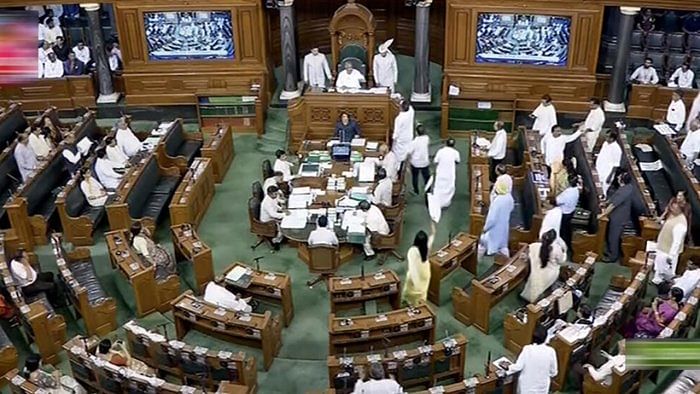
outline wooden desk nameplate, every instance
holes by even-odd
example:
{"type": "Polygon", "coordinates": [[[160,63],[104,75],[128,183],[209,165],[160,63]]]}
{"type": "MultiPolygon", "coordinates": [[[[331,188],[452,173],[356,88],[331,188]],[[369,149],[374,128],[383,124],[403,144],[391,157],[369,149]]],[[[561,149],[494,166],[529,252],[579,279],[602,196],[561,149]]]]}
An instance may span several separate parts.
{"type": "Polygon", "coordinates": [[[190,224],[171,225],[171,232],[173,244],[175,252],[176,261],[186,260],[191,262],[193,267],[197,291],[201,293],[206,283],[214,280],[213,258],[211,248],[200,239],[197,233],[190,224]]]}
{"type": "Polygon", "coordinates": [[[460,232],[439,250],[431,255],[429,259],[431,271],[431,275],[428,292],[428,300],[436,305],[440,305],[441,281],[451,273],[460,267],[468,271],[473,275],[477,276],[477,249],[478,239],[476,236],[462,232],[460,232]]]}
{"type": "Polygon", "coordinates": [[[328,281],[328,289],[330,297],[331,314],[339,310],[352,308],[361,306],[366,302],[373,300],[378,301],[385,301],[389,303],[393,309],[400,309],[400,279],[393,270],[384,270],[375,273],[371,273],[364,276],[342,277],[331,277],[328,281]]]}

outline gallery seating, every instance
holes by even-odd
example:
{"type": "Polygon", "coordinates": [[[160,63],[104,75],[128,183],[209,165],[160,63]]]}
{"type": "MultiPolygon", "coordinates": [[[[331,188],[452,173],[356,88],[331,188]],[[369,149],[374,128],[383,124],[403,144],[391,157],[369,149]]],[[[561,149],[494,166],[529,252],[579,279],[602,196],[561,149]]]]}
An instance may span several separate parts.
{"type": "Polygon", "coordinates": [[[156,153],[158,160],[158,164],[162,167],[176,167],[180,170],[181,174],[185,173],[195,157],[199,155],[203,144],[203,137],[201,133],[185,132],[183,126],[183,122],[180,117],[171,122],[156,149],[156,153]]]}
{"type": "Polygon", "coordinates": [[[116,300],[107,294],[99,281],[91,256],[89,248],[83,247],[74,248],[71,252],[65,250],[63,246],[62,235],[54,232],[51,236],[52,249],[57,263],[59,274],[68,297],[72,303],[76,316],[83,319],[88,335],[96,335],[103,336],[117,328],[116,313],[116,300]]]}

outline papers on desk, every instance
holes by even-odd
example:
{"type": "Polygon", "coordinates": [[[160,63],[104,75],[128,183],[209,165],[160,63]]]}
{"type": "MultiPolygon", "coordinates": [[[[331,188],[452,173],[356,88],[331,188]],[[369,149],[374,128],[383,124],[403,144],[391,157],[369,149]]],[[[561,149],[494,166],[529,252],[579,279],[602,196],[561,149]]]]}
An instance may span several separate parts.
{"type": "Polygon", "coordinates": [[[669,125],[665,123],[660,123],[662,124],[657,124],[653,126],[656,131],[657,131],[662,135],[675,135],[676,133],[669,125]]]}
{"type": "Polygon", "coordinates": [[[233,281],[237,281],[241,279],[241,277],[247,273],[247,268],[246,268],[242,266],[236,266],[230,271],[226,274],[226,279],[233,281]]]}
{"type": "Polygon", "coordinates": [[[648,153],[653,151],[653,149],[650,145],[646,144],[643,144],[639,143],[641,144],[636,144],[635,147],[643,152],[648,153]]]}
{"type": "Polygon", "coordinates": [[[340,143],[340,141],[336,139],[332,139],[327,142],[326,147],[329,148],[339,143],[340,143]]]}
{"type": "Polygon", "coordinates": [[[142,149],[145,150],[149,151],[153,151],[158,144],[160,140],[160,137],[156,137],[152,136],[147,138],[142,142],[142,149]]]}
{"type": "Polygon", "coordinates": [[[650,162],[639,162],[640,169],[645,172],[656,171],[663,169],[663,165],[661,161],[657,160],[658,161],[650,162]]]}
{"type": "Polygon", "coordinates": [[[376,167],[374,163],[366,160],[359,165],[359,174],[358,178],[359,182],[373,182],[375,178],[375,173],[376,167]]]}
{"type": "Polygon", "coordinates": [[[302,229],[306,227],[308,214],[309,211],[306,209],[294,209],[290,210],[290,214],[285,216],[282,220],[280,226],[286,229],[302,229]]]}
{"type": "Polygon", "coordinates": [[[482,137],[478,137],[475,142],[475,143],[479,148],[484,149],[489,149],[491,142],[487,139],[482,137]]]}
{"type": "Polygon", "coordinates": [[[291,195],[297,195],[310,194],[311,192],[311,188],[309,187],[297,187],[292,189],[291,195]]]}
{"type": "Polygon", "coordinates": [[[376,142],[367,142],[366,145],[366,149],[368,150],[375,151],[378,149],[379,143],[375,141],[376,142]]]}
{"type": "Polygon", "coordinates": [[[570,343],[585,339],[591,331],[590,326],[577,324],[572,324],[560,331],[559,334],[570,343]]]}
{"type": "Polygon", "coordinates": [[[355,208],[359,205],[360,201],[352,199],[346,196],[341,198],[336,201],[336,206],[338,207],[355,208]]]}
{"type": "Polygon", "coordinates": [[[365,146],[366,142],[366,139],[364,138],[355,138],[351,140],[351,146],[354,147],[361,147],[365,146]]]}
{"type": "Polygon", "coordinates": [[[93,142],[87,137],[83,137],[76,145],[76,147],[81,154],[81,155],[85,155],[89,150],[93,144],[93,142]]]}
{"type": "Polygon", "coordinates": [[[312,203],[313,196],[309,193],[307,194],[291,194],[288,201],[288,209],[298,209],[305,208],[312,203]]]}

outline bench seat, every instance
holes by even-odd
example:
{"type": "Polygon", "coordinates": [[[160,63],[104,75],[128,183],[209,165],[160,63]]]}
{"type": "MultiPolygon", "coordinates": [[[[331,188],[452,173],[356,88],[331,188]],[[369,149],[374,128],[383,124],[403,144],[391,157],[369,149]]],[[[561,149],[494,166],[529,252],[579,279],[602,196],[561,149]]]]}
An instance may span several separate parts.
{"type": "Polygon", "coordinates": [[[38,301],[42,303],[46,310],[49,318],[55,315],[55,311],[48,298],[46,294],[42,292],[38,294],[31,297],[25,297],[25,301],[28,305],[38,301]]]}
{"type": "Polygon", "coordinates": [[[615,302],[619,301],[623,293],[619,291],[612,289],[608,289],[604,294],[598,303],[594,311],[593,316],[594,319],[604,315],[610,310],[612,306],[615,302]]]}
{"type": "Polygon", "coordinates": [[[97,277],[92,261],[88,260],[85,261],[73,262],[69,268],[74,277],[78,282],[82,286],[86,289],[89,303],[93,305],[101,303],[108,297],[104,291],[97,277]]]}
{"type": "MultiPolygon", "coordinates": [[[[657,204],[661,212],[664,211],[668,202],[674,195],[672,184],[670,182],[665,169],[663,168],[655,171],[641,171],[644,179],[649,188],[653,198],[657,204]]],[[[658,154],[654,149],[650,152],[645,152],[636,146],[635,146],[633,150],[635,156],[640,163],[653,163],[661,160],[658,154]]]]}
{"type": "Polygon", "coordinates": [[[524,194],[522,189],[514,187],[512,191],[512,195],[514,200],[514,207],[511,213],[510,218],[510,228],[519,228],[526,229],[526,224],[524,215],[525,211],[524,202],[524,194]]]}

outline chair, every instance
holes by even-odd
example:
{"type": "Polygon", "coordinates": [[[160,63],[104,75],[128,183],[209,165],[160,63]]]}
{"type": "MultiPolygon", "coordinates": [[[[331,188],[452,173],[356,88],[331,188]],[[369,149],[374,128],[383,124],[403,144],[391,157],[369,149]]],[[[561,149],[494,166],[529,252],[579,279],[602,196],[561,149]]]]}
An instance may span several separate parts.
{"type": "Polygon", "coordinates": [[[271,239],[277,235],[277,228],[276,223],[272,222],[264,223],[260,221],[261,200],[251,196],[248,203],[249,209],[249,218],[250,232],[259,238],[258,242],[250,247],[254,250],[264,242],[268,242],[271,246],[271,239]]]}
{"type": "Polygon", "coordinates": [[[252,196],[262,201],[265,195],[265,191],[262,188],[262,186],[260,182],[256,181],[252,183],[252,196]]]}
{"type": "Polygon", "coordinates": [[[631,46],[632,50],[641,50],[644,45],[644,32],[640,30],[634,30],[632,31],[631,42],[631,46]]]}
{"type": "Polygon", "coordinates": [[[328,277],[334,273],[340,264],[340,255],[338,246],[322,245],[310,245],[306,248],[308,249],[309,262],[308,266],[311,273],[319,274],[317,277],[306,282],[307,286],[311,287],[321,281],[326,281],[328,277]]]}
{"type": "Polygon", "coordinates": [[[262,161],[262,172],[263,180],[267,179],[273,176],[275,174],[274,173],[270,160],[266,159],[262,161]]]}
{"type": "Polygon", "coordinates": [[[405,200],[402,196],[394,200],[399,202],[391,206],[378,205],[385,217],[386,218],[394,218],[398,216],[405,208],[405,200]]]}
{"type": "Polygon", "coordinates": [[[338,65],[338,72],[344,71],[344,66],[345,62],[350,62],[353,66],[353,68],[359,70],[365,77],[367,74],[367,50],[363,46],[355,44],[349,44],[341,49],[340,54],[340,62],[338,65]]]}
{"type": "Polygon", "coordinates": [[[681,32],[675,33],[669,33],[666,37],[666,46],[670,52],[683,52],[685,45],[685,34],[681,32]]]}
{"type": "Polygon", "coordinates": [[[700,54],[700,34],[694,33],[696,34],[689,34],[688,37],[687,48],[690,53],[694,55],[700,54]]]}
{"type": "Polygon", "coordinates": [[[684,62],[688,60],[687,54],[683,53],[669,53],[667,60],[667,70],[669,74],[673,73],[677,68],[681,66],[684,62]]]}
{"type": "Polygon", "coordinates": [[[665,53],[663,52],[647,52],[647,57],[651,58],[653,62],[653,67],[656,69],[661,77],[661,73],[662,69],[666,63],[665,62],[665,53]]]}
{"type": "Polygon", "coordinates": [[[392,255],[400,261],[404,261],[404,257],[397,252],[397,248],[399,247],[401,241],[403,228],[404,210],[402,210],[395,218],[391,227],[391,232],[387,235],[383,235],[375,233],[372,234],[371,243],[373,248],[380,253],[379,260],[379,264],[383,265],[388,257],[388,253],[392,255]]]}
{"type": "Polygon", "coordinates": [[[647,33],[646,42],[646,46],[645,46],[647,50],[661,50],[664,48],[665,40],[665,32],[657,31],[651,31],[647,33]]]}

